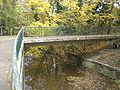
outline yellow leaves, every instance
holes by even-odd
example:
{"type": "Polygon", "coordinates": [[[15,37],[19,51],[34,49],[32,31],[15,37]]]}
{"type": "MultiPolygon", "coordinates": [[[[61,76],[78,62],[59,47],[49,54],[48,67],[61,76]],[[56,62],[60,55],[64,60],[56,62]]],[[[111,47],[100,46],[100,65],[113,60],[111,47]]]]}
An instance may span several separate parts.
{"type": "Polygon", "coordinates": [[[39,57],[40,51],[37,49],[39,48],[34,47],[30,48],[26,53],[26,56],[32,56],[39,57]]]}
{"type": "Polygon", "coordinates": [[[28,3],[29,6],[37,6],[41,0],[29,0],[28,3]]]}
{"type": "Polygon", "coordinates": [[[49,27],[50,23],[51,22],[47,21],[42,25],[45,27],[49,27]]]}
{"type": "Polygon", "coordinates": [[[43,52],[41,51],[45,51],[49,48],[45,46],[38,46],[36,47],[30,47],[30,49],[24,54],[27,56],[34,56],[35,58],[39,58],[42,54],[43,52]]]}
{"type": "Polygon", "coordinates": [[[38,21],[34,22],[31,23],[33,24],[29,25],[35,27],[43,26],[43,23],[42,23],[38,21]]]}
{"type": "Polygon", "coordinates": [[[39,3],[39,7],[37,9],[42,12],[47,11],[49,11],[51,6],[50,5],[48,2],[44,1],[45,2],[41,2],[39,3]]]}
{"type": "Polygon", "coordinates": [[[71,7],[76,7],[77,3],[77,2],[73,0],[69,0],[68,5],[71,7]]]}
{"type": "Polygon", "coordinates": [[[70,11],[71,10],[79,9],[78,5],[77,7],[78,1],[72,0],[63,0],[63,4],[64,6],[68,6],[70,11]]]}
{"type": "Polygon", "coordinates": [[[40,7],[37,7],[36,12],[40,13],[38,12],[44,12],[44,8],[40,7]]]}
{"type": "Polygon", "coordinates": [[[84,6],[83,4],[82,11],[83,11],[87,13],[88,12],[92,12],[94,7],[94,5],[89,5],[85,4],[84,6]]]}
{"type": "Polygon", "coordinates": [[[83,11],[81,11],[81,16],[79,18],[81,22],[85,22],[89,19],[89,15],[88,15],[83,11]]]}
{"type": "Polygon", "coordinates": [[[34,15],[35,12],[36,14],[39,19],[40,20],[31,24],[34,26],[45,26],[43,25],[47,26],[50,24],[46,23],[48,24],[44,23],[46,22],[46,19],[49,15],[50,17],[50,15],[52,11],[51,10],[51,6],[48,1],[42,0],[28,0],[28,6],[30,7],[31,11],[34,15]]]}
{"type": "Polygon", "coordinates": [[[99,14],[92,15],[95,17],[93,18],[99,18],[99,14]]]}
{"type": "Polygon", "coordinates": [[[54,22],[52,23],[48,21],[46,21],[43,25],[43,27],[47,27],[51,26],[52,27],[57,27],[58,25],[58,24],[54,22]]]}
{"type": "Polygon", "coordinates": [[[49,3],[49,2],[41,0],[29,0],[28,3],[29,8],[30,7],[34,7],[34,9],[38,12],[42,12],[49,11],[51,6],[49,3]]]}
{"type": "Polygon", "coordinates": [[[57,23],[53,23],[52,22],[51,27],[58,27],[58,24],[57,23]]]}
{"type": "Polygon", "coordinates": [[[102,19],[111,20],[115,18],[115,16],[111,14],[106,14],[105,16],[101,16],[102,19]]]}
{"type": "Polygon", "coordinates": [[[91,13],[93,12],[94,5],[90,5],[84,4],[80,12],[81,15],[80,18],[79,18],[82,24],[87,25],[87,21],[92,20],[90,19],[94,20],[96,18],[92,18],[95,16],[91,13]]]}
{"type": "Polygon", "coordinates": [[[28,2],[29,6],[35,8],[31,11],[34,13],[37,13],[38,18],[39,16],[39,21],[32,23],[33,26],[40,26],[45,27],[54,26],[52,27],[56,26],[63,24],[71,25],[71,23],[75,25],[76,24],[81,23],[85,25],[90,24],[91,24],[92,21],[95,24],[101,21],[99,19],[104,22],[106,20],[112,19],[116,17],[115,16],[111,14],[106,14],[106,12],[104,11],[100,13],[96,13],[95,9],[98,4],[100,0],[95,0],[93,1],[89,0],[85,0],[82,6],[81,5],[81,9],[80,7],[79,9],[78,2],[77,0],[60,0],[58,1],[60,5],[64,7],[64,10],[58,13],[54,13],[54,15],[52,11],[53,9],[52,7],[48,1],[49,0],[29,0],[28,2]]]}
{"type": "Polygon", "coordinates": [[[68,6],[68,1],[66,0],[64,0],[63,3],[64,6],[68,6]]]}
{"type": "Polygon", "coordinates": [[[45,9],[49,9],[51,7],[49,3],[45,1],[44,1],[40,3],[42,5],[39,5],[45,9]]]}
{"type": "Polygon", "coordinates": [[[62,19],[63,15],[61,14],[55,14],[53,15],[53,19],[56,23],[56,21],[60,21],[62,19]]]}
{"type": "Polygon", "coordinates": [[[54,22],[55,23],[50,23],[50,22],[46,20],[44,24],[39,21],[35,22],[32,22],[30,26],[31,27],[49,27],[51,24],[52,27],[59,26],[54,22]]]}
{"type": "Polygon", "coordinates": [[[2,0],[0,0],[0,5],[4,4],[3,3],[2,0]]]}

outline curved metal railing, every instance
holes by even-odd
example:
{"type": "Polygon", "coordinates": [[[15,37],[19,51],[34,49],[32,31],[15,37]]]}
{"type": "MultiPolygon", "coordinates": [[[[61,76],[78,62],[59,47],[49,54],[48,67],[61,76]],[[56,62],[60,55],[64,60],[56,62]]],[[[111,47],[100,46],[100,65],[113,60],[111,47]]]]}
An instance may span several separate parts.
{"type": "Polygon", "coordinates": [[[23,54],[21,53],[23,53],[24,39],[24,28],[21,28],[18,34],[17,35],[17,36],[14,43],[13,53],[13,57],[12,70],[12,90],[24,90],[24,67],[23,54]]]}

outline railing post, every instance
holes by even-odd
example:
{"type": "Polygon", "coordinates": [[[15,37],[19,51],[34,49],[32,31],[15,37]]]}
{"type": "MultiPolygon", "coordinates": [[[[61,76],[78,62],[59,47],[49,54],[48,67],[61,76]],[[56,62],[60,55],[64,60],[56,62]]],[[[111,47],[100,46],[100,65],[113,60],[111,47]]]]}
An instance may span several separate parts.
{"type": "Polygon", "coordinates": [[[0,36],[3,36],[3,26],[1,26],[0,29],[0,36]]]}

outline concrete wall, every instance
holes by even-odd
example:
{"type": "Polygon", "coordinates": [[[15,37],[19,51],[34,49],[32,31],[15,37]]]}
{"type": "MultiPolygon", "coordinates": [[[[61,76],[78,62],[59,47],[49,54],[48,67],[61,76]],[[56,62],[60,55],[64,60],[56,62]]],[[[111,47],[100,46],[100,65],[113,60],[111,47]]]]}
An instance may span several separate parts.
{"type": "Polygon", "coordinates": [[[86,59],[83,61],[83,65],[84,67],[92,69],[99,73],[100,73],[113,79],[117,79],[116,80],[120,79],[120,69],[113,67],[112,67],[107,64],[105,64],[95,61],[96,60],[86,59]]]}

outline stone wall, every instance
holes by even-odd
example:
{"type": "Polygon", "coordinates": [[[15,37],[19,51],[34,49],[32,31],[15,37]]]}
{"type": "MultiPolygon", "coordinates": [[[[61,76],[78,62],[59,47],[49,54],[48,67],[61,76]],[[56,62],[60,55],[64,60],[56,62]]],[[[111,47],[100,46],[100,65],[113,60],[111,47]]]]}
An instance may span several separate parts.
{"type": "Polygon", "coordinates": [[[120,79],[120,69],[113,67],[109,66],[108,64],[104,64],[91,59],[86,59],[83,61],[83,65],[84,67],[92,69],[99,73],[100,73],[113,79],[117,79],[116,80],[120,79]]]}

